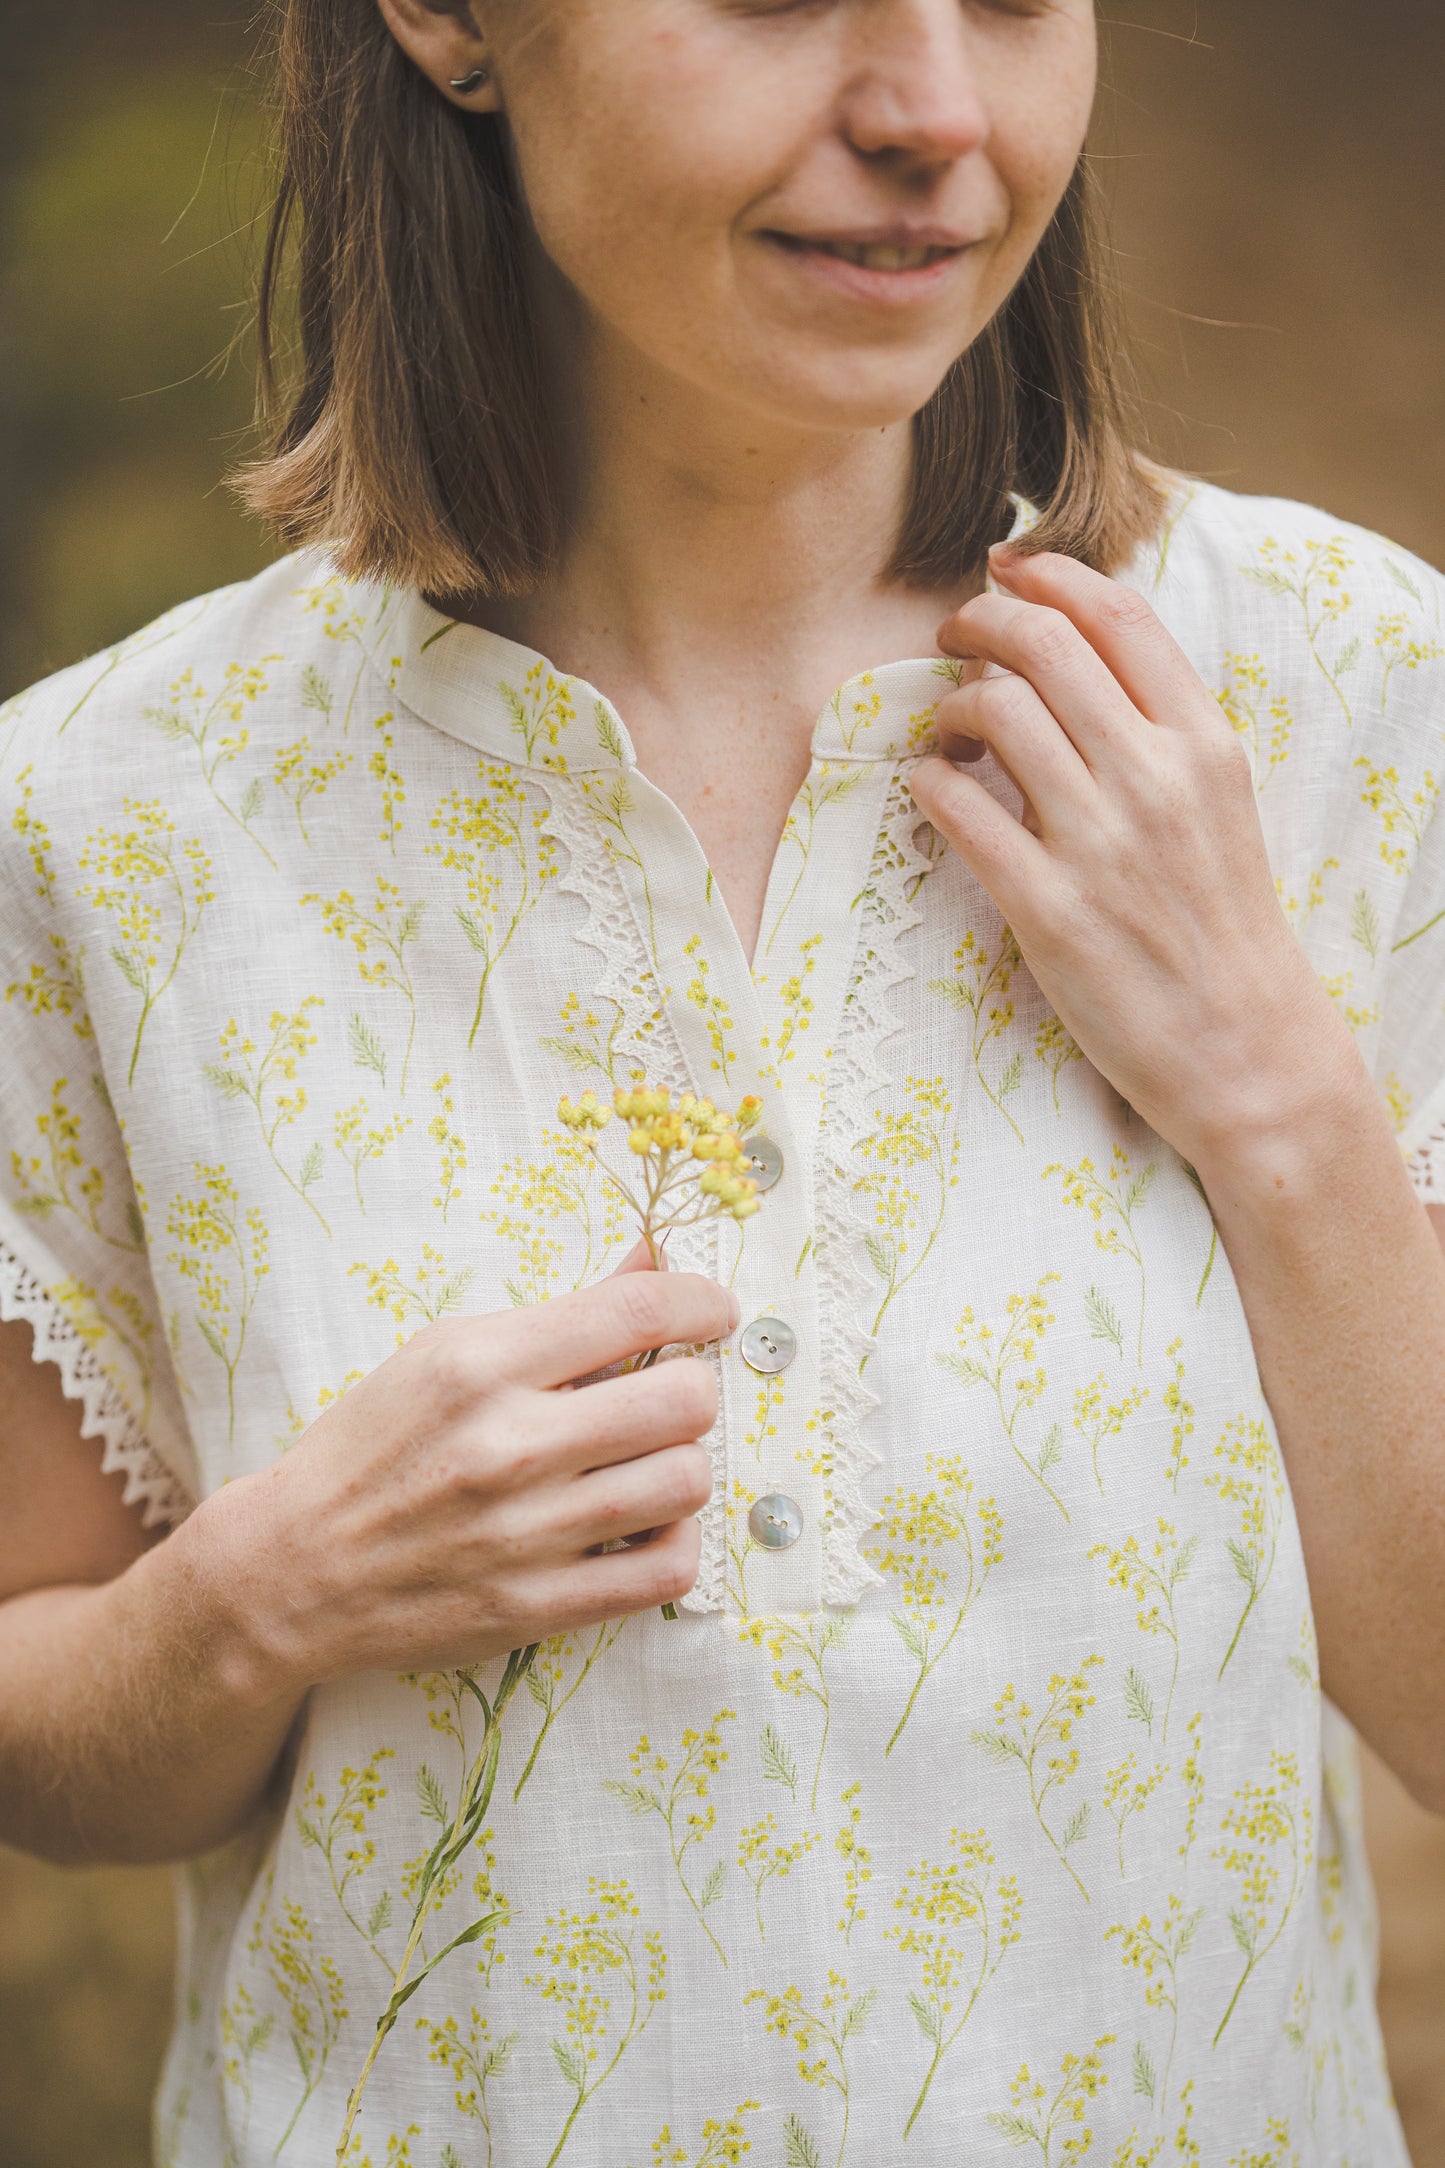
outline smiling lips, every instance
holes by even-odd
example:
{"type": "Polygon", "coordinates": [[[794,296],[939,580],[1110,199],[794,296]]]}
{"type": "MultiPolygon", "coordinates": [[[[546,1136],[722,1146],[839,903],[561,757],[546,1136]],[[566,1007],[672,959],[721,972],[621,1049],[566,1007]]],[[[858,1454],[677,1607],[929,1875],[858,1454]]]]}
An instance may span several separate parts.
{"type": "Polygon", "coordinates": [[[793,253],[824,256],[869,272],[898,274],[924,271],[962,254],[969,244],[961,238],[913,235],[866,238],[799,234],[772,229],[766,237],[793,253]]]}

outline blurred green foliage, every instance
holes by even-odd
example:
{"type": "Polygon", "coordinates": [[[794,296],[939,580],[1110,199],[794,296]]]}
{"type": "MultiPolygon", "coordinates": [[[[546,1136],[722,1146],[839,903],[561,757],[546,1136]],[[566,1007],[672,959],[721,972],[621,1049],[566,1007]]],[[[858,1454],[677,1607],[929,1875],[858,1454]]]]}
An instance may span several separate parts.
{"type": "Polygon", "coordinates": [[[93,72],[66,73],[63,97],[37,87],[25,155],[8,182],[1,292],[0,388],[8,483],[0,597],[0,689],[7,692],[128,632],[174,601],[252,572],[271,554],[265,538],[244,518],[221,478],[245,447],[254,398],[246,294],[269,182],[260,103],[205,55],[183,66],[166,46],[93,72]]]}

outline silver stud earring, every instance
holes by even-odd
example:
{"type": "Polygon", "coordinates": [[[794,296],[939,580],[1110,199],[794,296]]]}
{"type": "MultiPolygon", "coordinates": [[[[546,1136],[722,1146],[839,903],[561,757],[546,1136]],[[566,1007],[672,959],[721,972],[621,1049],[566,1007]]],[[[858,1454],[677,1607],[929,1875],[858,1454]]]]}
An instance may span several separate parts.
{"type": "Polygon", "coordinates": [[[466,76],[450,80],[450,87],[461,96],[467,96],[475,93],[490,81],[491,69],[483,64],[466,76]]]}

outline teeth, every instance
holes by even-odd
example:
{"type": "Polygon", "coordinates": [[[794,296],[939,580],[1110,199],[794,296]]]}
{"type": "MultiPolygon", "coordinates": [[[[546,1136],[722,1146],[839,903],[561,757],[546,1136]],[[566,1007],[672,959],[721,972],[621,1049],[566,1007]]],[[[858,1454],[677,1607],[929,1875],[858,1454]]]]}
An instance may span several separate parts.
{"type": "Polygon", "coordinates": [[[864,268],[892,272],[920,269],[954,251],[947,248],[922,246],[911,248],[882,244],[852,244],[841,242],[820,244],[825,252],[864,268]]]}

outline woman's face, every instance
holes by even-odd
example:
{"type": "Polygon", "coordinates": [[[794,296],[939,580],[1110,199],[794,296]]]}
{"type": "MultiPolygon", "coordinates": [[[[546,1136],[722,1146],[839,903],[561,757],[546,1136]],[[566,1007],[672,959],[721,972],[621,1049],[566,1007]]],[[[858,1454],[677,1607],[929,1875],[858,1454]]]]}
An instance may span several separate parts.
{"type": "Polygon", "coordinates": [[[477,0],[476,10],[537,235],[606,345],[615,346],[643,393],[654,370],[758,419],[824,429],[886,426],[916,412],[1006,299],[1040,240],[1075,169],[1094,100],[1097,55],[1093,0],[477,0]]]}

